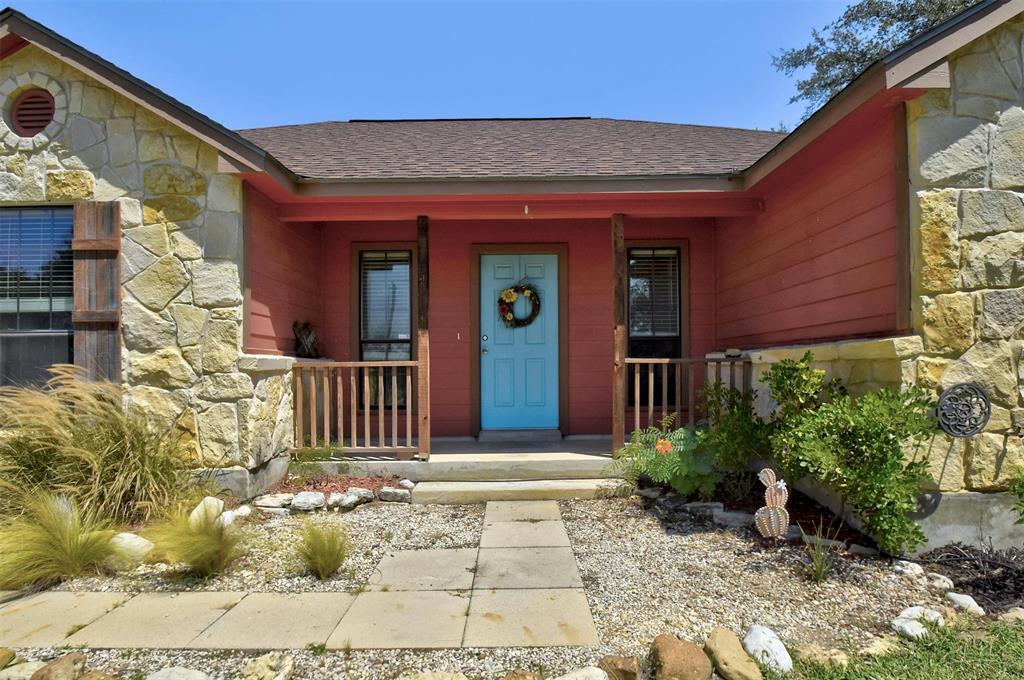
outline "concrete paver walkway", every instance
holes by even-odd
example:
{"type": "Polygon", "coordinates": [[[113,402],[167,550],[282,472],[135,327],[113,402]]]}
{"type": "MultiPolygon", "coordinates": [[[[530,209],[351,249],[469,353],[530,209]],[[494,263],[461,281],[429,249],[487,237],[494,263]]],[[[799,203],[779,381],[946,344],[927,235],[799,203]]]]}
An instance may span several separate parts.
{"type": "Polygon", "coordinates": [[[97,648],[291,649],[324,643],[329,649],[542,646],[577,646],[598,644],[598,637],[565,527],[555,501],[508,501],[487,503],[480,548],[437,550],[402,550],[386,553],[362,593],[278,593],[200,592],[130,594],[46,592],[0,606],[0,646],[23,647],[74,645],[97,648]]]}

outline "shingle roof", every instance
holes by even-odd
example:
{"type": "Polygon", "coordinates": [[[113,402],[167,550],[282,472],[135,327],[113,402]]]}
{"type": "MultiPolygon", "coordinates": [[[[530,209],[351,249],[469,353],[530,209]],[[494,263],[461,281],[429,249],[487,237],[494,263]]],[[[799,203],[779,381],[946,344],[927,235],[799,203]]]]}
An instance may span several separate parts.
{"type": "Polygon", "coordinates": [[[485,119],[328,122],[242,130],[238,134],[266,150],[297,175],[310,178],[338,180],[535,178],[724,175],[745,169],[778,143],[786,135],[774,132],[707,126],[592,118],[552,118],[548,119],[485,119]]]}

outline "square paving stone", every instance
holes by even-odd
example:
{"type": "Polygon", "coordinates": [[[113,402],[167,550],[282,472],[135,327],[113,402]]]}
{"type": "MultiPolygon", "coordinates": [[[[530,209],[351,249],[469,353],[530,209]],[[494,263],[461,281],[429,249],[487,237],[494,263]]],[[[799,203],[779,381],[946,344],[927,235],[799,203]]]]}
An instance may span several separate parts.
{"type": "Polygon", "coordinates": [[[403,550],[388,552],[378,565],[368,584],[369,590],[414,591],[453,590],[467,590],[472,588],[477,556],[477,548],[461,549],[403,550]]]}
{"type": "Polygon", "coordinates": [[[515,547],[567,547],[571,545],[563,522],[559,521],[537,520],[539,521],[520,521],[496,522],[484,525],[480,546],[482,548],[515,547]]]}
{"type": "Polygon", "coordinates": [[[66,644],[100,648],[184,648],[204,630],[222,616],[245,596],[245,592],[184,592],[180,593],[147,593],[138,595],[127,603],[68,638],[66,644]]]}
{"type": "Polygon", "coordinates": [[[9,602],[0,608],[0,646],[21,647],[46,647],[65,644],[67,636],[79,628],[95,621],[131,597],[127,594],[115,592],[46,592],[9,602]]]}
{"type": "Polygon", "coordinates": [[[583,585],[572,549],[562,547],[539,548],[480,548],[476,578],[473,588],[482,589],[579,588],[583,585]]]}
{"type": "Polygon", "coordinates": [[[561,517],[557,501],[491,501],[486,504],[485,517],[485,524],[497,522],[551,520],[560,520],[561,517]]]}
{"type": "Polygon", "coordinates": [[[312,643],[325,643],[356,597],[345,593],[316,592],[295,594],[273,593],[253,593],[248,595],[187,645],[191,648],[232,649],[301,649],[312,643]]]}
{"type": "Polygon", "coordinates": [[[461,646],[470,600],[468,593],[453,591],[408,591],[404,592],[365,592],[359,595],[327,642],[328,649],[452,648],[461,646]]]}
{"type": "Polygon", "coordinates": [[[520,647],[589,646],[599,644],[599,638],[584,591],[580,589],[543,589],[539,590],[474,590],[464,641],[464,647],[520,647]]]}

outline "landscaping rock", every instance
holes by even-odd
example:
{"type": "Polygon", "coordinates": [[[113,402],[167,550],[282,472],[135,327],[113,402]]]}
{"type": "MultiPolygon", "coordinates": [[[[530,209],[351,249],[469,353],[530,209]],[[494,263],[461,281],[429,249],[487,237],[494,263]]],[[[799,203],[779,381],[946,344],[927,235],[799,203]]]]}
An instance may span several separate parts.
{"type": "Polygon", "coordinates": [[[846,667],[849,662],[849,656],[844,652],[837,649],[827,649],[814,644],[810,644],[802,647],[798,651],[798,656],[805,659],[820,665],[836,667],[846,667]]]}
{"type": "Polygon", "coordinates": [[[375,498],[373,491],[372,490],[360,487],[350,487],[346,493],[349,494],[354,495],[360,499],[360,503],[366,503],[373,502],[375,498]]]}
{"type": "Polygon", "coordinates": [[[118,680],[116,676],[97,670],[93,670],[87,672],[77,680],[118,680]]]}
{"type": "Polygon", "coordinates": [[[743,648],[754,660],[779,673],[786,674],[792,672],[793,666],[792,660],[785,646],[775,632],[765,626],[757,625],[751,625],[743,641],[743,648]]]}
{"type": "Polygon", "coordinates": [[[847,551],[852,555],[864,557],[870,557],[879,556],[879,550],[867,546],[863,546],[859,544],[853,543],[848,546],[847,551]]]}
{"type": "Polygon", "coordinates": [[[576,670],[553,679],[554,680],[609,680],[609,675],[602,669],[595,667],[588,667],[576,670]]]}
{"type": "Polygon", "coordinates": [[[969,595],[951,592],[946,592],[946,599],[951,602],[954,608],[958,610],[962,610],[974,615],[981,616],[985,615],[984,609],[978,605],[974,598],[969,595]]]}
{"type": "Polygon", "coordinates": [[[954,588],[954,584],[951,579],[950,579],[944,575],[932,572],[929,572],[925,574],[929,587],[944,592],[950,591],[954,588]]]}
{"type": "Polygon", "coordinates": [[[44,667],[32,673],[31,680],[77,680],[85,672],[86,658],[84,654],[78,652],[65,655],[49,663],[44,667]]]}
{"type": "Polygon", "coordinates": [[[606,655],[600,659],[597,666],[606,673],[611,680],[642,680],[643,676],[639,659],[634,656],[606,655]]]}
{"type": "Polygon", "coordinates": [[[34,673],[48,666],[47,662],[41,661],[31,661],[12,665],[0,671],[0,680],[31,680],[34,673]]]}
{"type": "Polygon", "coordinates": [[[904,609],[891,623],[891,628],[897,633],[908,640],[919,640],[928,636],[928,631],[921,621],[927,621],[940,626],[945,626],[945,619],[941,613],[933,609],[917,606],[904,609]]]}
{"type": "Polygon", "coordinates": [[[294,663],[292,657],[280,652],[272,652],[259,657],[248,662],[243,670],[242,676],[243,680],[288,680],[292,675],[294,663]]]}
{"type": "Polygon", "coordinates": [[[762,674],[756,663],[748,656],[736,634],[730,630],[723,628],[716,628],[710,634],[705,644],[704,650],[711,659],[718,674],[725,680],[762,680],[762,674]]]}
{"type": "Polygon", "coordinates": [[[407,479],[402,479],[398,484],[399,488],[412,491],[411,490],[415,487],[416,483],[411,480],[407,479]]]}
{"type": "Polygon", "coordinates": [[[723,504],[718,502],[691,502],[686,503],[682,506],[683,510],[693,515],[710,519],[712,518],[715,512],[722,512],[724,508],[723,504]]]}
{"type": "Polygon", "coordinates": [[[508,673],[503,680],[545,680],[545,678],[536,672],[520,670],[513,670],[508,673]]]}
{"type": "Polygon", "coordinates": [[[859,650],[859,654],[866,657],[879,657],[888,655],[895,652],[899,649],[899,645],[892,637],[876,637],[859,650]]]}
{"type": "Polygon", "coordinates": [[[922,566],[916,563],[902,560],[897,560],[893,565],[893,569],[896,573],[913,578],[924,577],[925,572],[922,566]]]}
{"type": "Polygon", "coordinates": [[[210,680],[208,675],[202,672],[182,667],[169,667],[147,675],[146,680],[210,680]]]}
{"type": "Polygon", "coordinates": [[[754,515],[750,513],[735,511],[716,510],[712,512],[712,521],[719,526],[737,528],[753,526],[754,521],[754,515]]]}
{"type": "Polygon", "coordinates": [[[654,639],[650,652],[652,669],[656,680],[710,680],[712,673],[711,662],[701,648],[692,642],[681,640],[672,635],[666,634],[661,634],[654,639]]]}
{"type": "Polygon", "coordinates": [[[233,512],[236,518],[239,517],[246,517],[250,516],[252,512],[252,508],[248,505],[242,505],[230,512],[233,512]]]}
{"type": "Polygon", "coordinates": [[[788,541],[794,542],[801,541],[803,537],[803,532],[798,525],[789,525],[785,538],[788,541]]]}
{"type": "Polygon", "coordinates": [[[195,530],[209,522],[213,522],[223,513],[224,507],[224,501],[218,498],[207,496],[200,501],[190,514],[188,522],[190,527],[195,530]]]}
{"type": "Polygon", "coordinates": [[[644,498],[652,500],[656,499],[662,495],[662,489],[655,487],[649,487],[647,488],[637,489],[636,494],[644,498]]]}
{"type": "Polygon", "coordinates": [[[1019,623],[1024,623],[1024,608],[1020,607],[1012,607],[997,618],[1002,622],[1014,624],[1019,623]]]}
{"type": "Polygon", "coordinates": [[[390,487],[383,487],[379,493],[380,500],[386,502],[411,503],[411,493],[409,490],[390,487]]]}
{"type": "Polygon", "coordinates": [[[303,491],[294,495],[291,501],[290,509],[301,511],[313,511],[325,507],[326,503],[326,498],[324,492],[307,491],[303,491]]]}
{"type": "Polygon", "coordinates": [[[0,671],[12,664],[16,656],[15,652],[8,648],[0,648],[0,671]]]}
{"type": "Polygon", "coordinates": [[[279,493],[277,494],[270,494],[259,496],[253,500],[253,505],[260,509],[269,508],[285,508],[290,505],[294,497],[292,493],[279,493]]]}
{"type": "Polygon", "coordinates": [[[832,549],[840,550],[845,549],[846,545],[845,542],[837,540],[820,537],[815,534],[808,534],[804,533],[802,537],[803,542],[808,545],[815,546],[821,546],[832,549]]]}

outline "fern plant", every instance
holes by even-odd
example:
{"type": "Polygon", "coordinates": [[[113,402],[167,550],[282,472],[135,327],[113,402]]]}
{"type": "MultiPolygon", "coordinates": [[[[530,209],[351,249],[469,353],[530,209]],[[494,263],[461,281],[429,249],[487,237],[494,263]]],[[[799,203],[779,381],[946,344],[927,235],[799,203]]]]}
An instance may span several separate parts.
{"type": "Polygon", "coordinates": [[[629,483],[635,485],[640,478],[645,477],[656,483],[668,485],[680,495],[707,498],[712,495],[721,475],[716,467],[712,456],[703,445],[703,433],[691,428],[673,428],[676,414],[669,414],[661,420],[658,427],[650,427],[635,431],[626,445],[615,454],[615,469],[629,483]]]}

